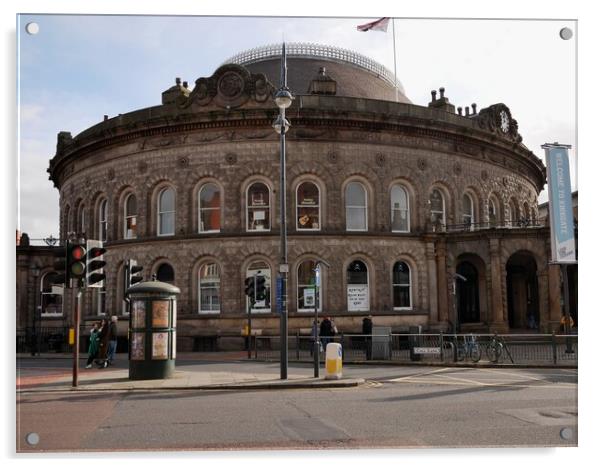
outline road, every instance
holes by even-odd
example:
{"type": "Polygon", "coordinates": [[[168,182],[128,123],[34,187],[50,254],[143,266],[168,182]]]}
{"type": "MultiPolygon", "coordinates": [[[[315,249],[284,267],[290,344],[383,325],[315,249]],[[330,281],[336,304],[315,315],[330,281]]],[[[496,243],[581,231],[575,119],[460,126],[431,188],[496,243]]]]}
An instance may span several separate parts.
{"type": "MultiPolygon", "coordinates": [[[[17,439],[19,451],[187,450],[369,448],[373,447],[572,446],[577,445],[577,371],[570,369],[516,369],[366,366],[346,366],[345,376],[366,378],[367,383],[357,388],[217,391],[197,390],[130,392],[118,392],[17,394],[17,439]],[[24,441],[28,433],[39,434],[39,443],[31,446],[24,441]]],[[[22,360],[18,374],[20,379],[51,378],[70,370],[69,360],[44,361],[22,360]]],[[[225,371],[243,370],[250,365],[262,365],[278,374],[278,364],[251,362],[191,362],[180,362],[177,368],[201,372],[209,366],[225,371]]]]}

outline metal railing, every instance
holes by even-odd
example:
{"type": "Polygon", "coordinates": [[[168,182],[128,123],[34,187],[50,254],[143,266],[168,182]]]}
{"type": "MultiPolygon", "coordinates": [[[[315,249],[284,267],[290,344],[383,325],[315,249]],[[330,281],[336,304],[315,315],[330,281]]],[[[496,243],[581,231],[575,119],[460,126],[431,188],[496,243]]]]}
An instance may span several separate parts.
{"type": "MultiPolygon", "coordinates": [[[[475,363],[518,364],[531,364],[576,365],[578,360],[578,335],[532,334],[440,334],[399,334],[377,335],[341,334],[328,338],[320,337],[322,350],[328,342],[336,342],[342,344],[343,360],[349,362],[379,361],[410,362],[430,362],[453,363],[460,362],[468,340],[478,348],[480,357],[475,363]],[[495,341],[503,343],[502,351],[496,356],[492,349],[495,341]]],[[[309,362],[313,361],[313,337],[306,335],[289,336],[289,357],[290,361],[309,362]]],[[[280,339],[276,336],[257,336],[253,344],[253,355],[256,360],[279,360],[280,339]]],[[[471,359],[465,357],[464,362],[471,363],[471,359]]],[[[323,350],[319,358],[324,359],[323,350]]]]}
{"type": "MultiPolygon", "coordinates": [[[[378,75],[394,86],[396,85],[395,80],[395,75],[385,67],[377,62],[363,55],[348,49],[312,43],[304,43],[292,42],[286,44],[287,56],[292,57],[296,56],[316,58],[317,57],[328,58],[353,64],[374,73],[378,75]]],[[[282,53],[282,44],[271,44],[262,47],[258,47],[243,51],[227,59],[222,65],[233,63],[241,65],[250,64],[259,61],[274,57],[280,57],[282,53]]],[[[397,85],[401,91],[403,88],[399,81],[397,85]]]]}
{"type": "Polygon", "coordinates": [[[29,327],[17,331],[16,340],[16,349],[17,353],[29,353],[68,352],[72,347],[68,344],[69,331],[70,327],[66,326],[60,327],[29,327]]]}
{"type": "Polygon", "coordinates": [[[532,228],[545,227],[542,223],[537,220],[523,219],[525,220],[489,222],[471,223],[451,224],[440,224],[430,223],[430,230],[434,232],[467,232],[491,229],[507,229],[532,228]]]}

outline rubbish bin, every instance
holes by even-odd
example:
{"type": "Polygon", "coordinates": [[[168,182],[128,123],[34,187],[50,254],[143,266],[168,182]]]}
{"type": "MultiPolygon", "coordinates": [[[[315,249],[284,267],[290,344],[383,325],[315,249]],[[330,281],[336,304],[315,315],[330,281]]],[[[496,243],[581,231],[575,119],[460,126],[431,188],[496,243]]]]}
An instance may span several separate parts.
{"type": "Polygon", "coordinates": [[[325,379],[342,379],[342,348],[341,344],[337,343],[330,343],[326,346],[325,369],[325,379]]]}
{"type": "Polygon", "coordinates": [[[419,335],[422,334],[422,325],[416,326],[410,326],[409,331],[410,361],[421,361],[421,355],[414,352],[414,347],[421,347],[422,341],[422,336],[419,335]]]}
{"type": "Polygon", "coordinates": [[[133,285],[126,292],[129,298],[130,321],[129,326],[129,379],[135,380],[158,379],[165,379],[171,377],[175,368],[176,348],[176,295],[180,293],[180,289],[170,284],[154,280],[133,285]]]}

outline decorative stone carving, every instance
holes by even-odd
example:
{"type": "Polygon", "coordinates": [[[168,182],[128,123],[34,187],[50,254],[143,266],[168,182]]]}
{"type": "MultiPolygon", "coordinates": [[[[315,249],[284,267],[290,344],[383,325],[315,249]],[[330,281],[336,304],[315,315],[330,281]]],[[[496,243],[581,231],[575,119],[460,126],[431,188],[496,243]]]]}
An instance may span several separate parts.
{"type": "Polygon", "coordinates": [[[427,169],[428,165],[425,159],[423,158],[419,158],[417,164],[419,169],[423,171],[427,169]]]}
{"type": "Polygon", "coordinates": [[[107,179],[111,181],[114,180],[115,176],[115,169],[111,167],[111,168],[108,169],[107,174],[107,179]]]}
{"type": "Polygon", "coordinates": [[[138,170],[140,173],[144,173],[147,171],[148,167],[148,163],[144,161],[140,161],[138,164],[138,170]]]}
{"type": "Polygon", "coordinates": [[[502,183],[504,187],[508,187],[509,183],[509,180],[507,176],[504,176],[502,179],[502,183]]]}
{"type": "Polygon", "coordinates": [[[453,166],[453,171],[456,176],[457,176],[461,175],[462,171],[462,167],[460,163],[459,162],[455,162],[453,166]]]}
{"type": "Polygon", "coordinates": [[[225,159],[226,164],[231,165],[233,165],[237,163],[237,158],[236,154],[231,153],[227,153],[229,154],[226,154],[225,159]]]}
{"type": "Polygon", "coordinates": [[[338,154],[335,152],[330,152],[327,157],[329,162],[333,164],[336,164],[338,161],[338,154]]]}
{"type": "Polygon", "coordinates": [[[504,103],[498,103],[483,109],[481,109],[477,117],[477,121],[480,128],[488,130],[494,133],[498,136],[508,139],[519,144],[522,140],[522,136],[518,132],[518,124],[512,117],[509,109],[504,103]]]}
{"type": "Polygon", "coordinates": [[[487,171],[486,170],[482,170],[481,173],[481,178],[483,181],[487,181],[489,177],[489,175],[487,171]]]}
{"type": "Polygon", "coordinates": [[[181,168],[185,168],[189,166],[190,160],[188,156],[183,156],[178,159],[178,166],[181,168]]]}
{"type": "Polygon", "coordinates": [[[376,161],[377,165],[382,166],[384,166],[386,162],[386,158],[384,154],[380,153],[379,152],[376,156],[376,161]]]}

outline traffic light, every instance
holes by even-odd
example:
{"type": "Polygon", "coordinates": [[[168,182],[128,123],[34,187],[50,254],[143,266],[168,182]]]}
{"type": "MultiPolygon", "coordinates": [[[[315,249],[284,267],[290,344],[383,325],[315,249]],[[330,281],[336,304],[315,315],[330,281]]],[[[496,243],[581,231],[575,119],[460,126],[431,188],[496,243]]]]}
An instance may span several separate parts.
{"type": "Polygon", "coordinates": [[[262,301],[266,299],[267,292],[266,287],[266,277],[262,275],[257,275],[256,278],[256,282],[255,297],[257,301],[262,301]]]}
{"type": "MultiPolygon", "coordinates": [[[[142,275],[137,275],[143,270],[143,266],[137,265],[137,260],[130,259],[126,262],[125,275],[125,280],[124,282],[125,292],[133,285],[143,280],[142,275]]],[[[126,295],[124,292],[124,298],[126,295]]]]}
{"type": "Polygon", "coordinates": [[[66,274],[69,279],[82,280],[85,278],[86,270],[86,249],[83,241],[76,241],[72,242],[67,242],[66,274]]]}
{"type": "Polygon", "coordinates": [[[56,248],[54,254],[55,258],[53,267],[57,274],[52,279],[53,284],[64,284],[68,289],[70,280],[69,273],[67,266],[67,256],[69,241],[67,241],[65,246],[61,246],[56,248]]]}
{"type": "Polygon", "coordinates": [[[252,303],[254,303],[256,299],[255,294],[255,277],[249,277],[245,279],[245,293],[250,299],[252,303]]]}
{"type": "Polygon", "coordinates": [[[106,278],[106,275],[103,270],[106,263],[103,258],[103,256],[106,250],[103,246],[103,242],[98,240],[88,240],[86,243],[87,248],[86,259],[86,268],[85,275],[86,279],[85,283],[85,287],[89,287],[100,288],[104,287],[104,282],[106,278]]]}

